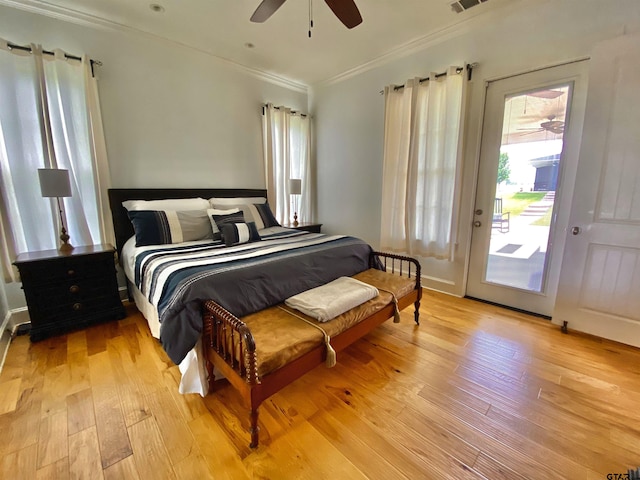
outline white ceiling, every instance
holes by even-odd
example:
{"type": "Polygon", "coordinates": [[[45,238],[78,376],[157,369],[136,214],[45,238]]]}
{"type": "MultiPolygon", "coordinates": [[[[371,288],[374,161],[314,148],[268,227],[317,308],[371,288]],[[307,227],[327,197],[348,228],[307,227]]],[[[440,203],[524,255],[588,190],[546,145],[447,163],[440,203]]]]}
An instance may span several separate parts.
{"type": "Polygon", "coordinates": [[[400,47],[414,47],[475,17],[517,1],[513,0],[489,0],[459,14],[454,13],[450,6],[453,0],[356,0],[364,22],[350,31],[341,24],[323,0],[313,0],[314,27],[312,37],[308,39],[309,0],[289,0],[264,24],[253,23],[248,20],[262,0],[0,0],[1,3],[79,22],[136,31],[165,38],[258,71],[304,86],[329,80],[391,54],[400,47]],[[149,7],[153,2],[165,8],[163,13],[156,13],[149,7]],[[255,48],[246,48],[247,43],[253,44],[255,48]]]}

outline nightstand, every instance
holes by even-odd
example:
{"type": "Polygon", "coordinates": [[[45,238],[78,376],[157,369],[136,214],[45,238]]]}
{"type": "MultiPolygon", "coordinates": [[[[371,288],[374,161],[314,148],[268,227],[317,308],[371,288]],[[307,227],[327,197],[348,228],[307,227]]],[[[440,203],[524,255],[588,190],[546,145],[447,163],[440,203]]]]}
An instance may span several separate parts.
{"type": "Polygon", "coordinates": [[[321,228],[322,224],[316,223],[312,223],[300,222],[297,226],[293,226],[293,224],[282,224],[283,227],[288,228],[311,232],[314,233],[321,233],[321,228]]]}
{"type": "Polygon", "coordinates": [[[19,270],[31,320],[30,339],[36,341],[54,335],[93,324],[102,321],[125,318],[125,311],[119,296],[114,259],[115,249],[110,245],[77,246],[69,253],[52,250],[24,253],[19,255],[14,263],[19,270]]]}

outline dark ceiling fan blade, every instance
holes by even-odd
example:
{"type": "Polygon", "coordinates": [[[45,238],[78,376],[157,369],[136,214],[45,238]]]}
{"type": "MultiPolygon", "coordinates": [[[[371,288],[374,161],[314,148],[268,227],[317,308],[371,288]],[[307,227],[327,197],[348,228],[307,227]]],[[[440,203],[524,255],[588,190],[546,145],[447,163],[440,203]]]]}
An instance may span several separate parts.
{"type": "Polygon", "coordinates": [[[286,0],[263,0],[257,8],[249,20],[256,23],[261,23],[265,21],[277,11],[280,7],[286,0]]]}
{"type": "Polygon", "coordinates": [[[325,0],[326,3],[342,23],[349,29],[353,28],[362,23],[362,17],[356,5],[353,0],[325,0]]]}

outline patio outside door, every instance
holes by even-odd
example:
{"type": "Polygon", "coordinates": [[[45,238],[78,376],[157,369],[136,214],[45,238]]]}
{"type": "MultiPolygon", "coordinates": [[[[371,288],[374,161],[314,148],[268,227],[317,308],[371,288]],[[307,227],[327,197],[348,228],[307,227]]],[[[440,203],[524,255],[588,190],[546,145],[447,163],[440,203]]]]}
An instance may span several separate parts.
{"type": "Polygon", "coordinates": [[[515,76],[489,83],[487,89],[476,197],[467,290],[469,296],[551,317],[557,289],[573,185],[575,176],[586,94],[586,62],[582,61],[515,76]]]}

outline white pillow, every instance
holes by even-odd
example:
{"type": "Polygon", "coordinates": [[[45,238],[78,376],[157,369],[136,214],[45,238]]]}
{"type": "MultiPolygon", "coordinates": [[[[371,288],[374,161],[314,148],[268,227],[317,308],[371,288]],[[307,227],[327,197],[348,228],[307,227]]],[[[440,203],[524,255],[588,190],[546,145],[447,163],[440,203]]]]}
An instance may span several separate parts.
{"type": "Polygon", "coordinates": [[[264,197],[227,197],[229,198],[221,197],[213,197],[208,200],[212,207],[217,208],[215,207],[245,204],[263,204],[268,200],[264,197]]]}
{"type": "MultiPolygon", "coordinates": [[[[259,231],[265,227],[264,223],[254,205],[259,204],[265,204],[268,200],[264,197],[243,197],[221,198],[214,197],[208,200],[213,208],[237,208],[242,210],[245,223],[254,222],[259,231]]],[[[214,229],[214,235],[216,232],[214,229]]]]}
{"type": "Polygon", "coordinates": [[[199,198],[186,198],[184,199],[173,199],[151,200],[129,200],[121,203],[127,211],[152,210],[167,210],[182,211],[205,210],[211,207],[207,199],[199,198]]]}

